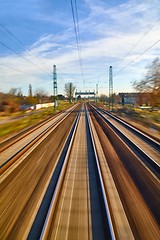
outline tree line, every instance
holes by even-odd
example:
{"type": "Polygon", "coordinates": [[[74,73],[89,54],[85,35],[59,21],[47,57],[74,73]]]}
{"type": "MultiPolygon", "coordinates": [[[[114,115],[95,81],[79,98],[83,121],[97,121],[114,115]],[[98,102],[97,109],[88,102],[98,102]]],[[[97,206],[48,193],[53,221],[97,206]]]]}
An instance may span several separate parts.
{"type": "MultiPolygon", "coordinates": [[[[134,81],[132,84],[133,87],[138,94],[139,98],[138,96],[137,102],[139,105],[146,104],[144,105],[149,105],[153,107],[160,107],[160,61],[158,57],[154,59],[154,60],[150,65],[145,68],[147,68],[147,72],[143,79],[139,81],[134,81]]],[[[4,93],[0,92],[0,112],[6,112],[11,113],[19,110],[19,106],[22,105],[33,105],[39,103],[53,102],[55,100],[53,96],[49,96],[45,90],[43,89],[38,89],[33,93],[32,86],[33,85],[29,84],[28,92],[28,96],[24,96],[20,88],[11,88],[9,92],[8,93],[4,93]]],[[[64,89],[64,90],[66,97],[61,94],[57,96],[59,100],[63,100],[67,99],[71,102],[73,101],[74,97],[74,93],[76,86],[71,82],[65,84],[64,89]]],[[[102,93],[99,97],[99,101],[104,103],[109,101],[108,100],[108,96],[102,93]]],[[[115,102],[121,101],[118,95],[114,94],[113,98],[114,98],[115,102]]]]}

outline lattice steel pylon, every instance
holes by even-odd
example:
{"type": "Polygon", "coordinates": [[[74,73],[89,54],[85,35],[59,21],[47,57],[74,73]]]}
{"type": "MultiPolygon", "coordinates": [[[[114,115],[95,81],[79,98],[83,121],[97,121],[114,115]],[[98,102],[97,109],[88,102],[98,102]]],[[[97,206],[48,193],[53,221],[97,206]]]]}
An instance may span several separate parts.
{"type": "Polygon", "coordinates": [[[109,110],[111,110],[112,109],[113,111],[113,79],[112,70],[112,66],[110,66],[109,69],[109,110]]]}
{"type": "Polygon", "coordinates": [[[58,105],[57,99],[58,101],[57,96],[57,78],[56,65],[53,65],[53,92],[54,102],[54,106],[55,110],[58,105]]]}

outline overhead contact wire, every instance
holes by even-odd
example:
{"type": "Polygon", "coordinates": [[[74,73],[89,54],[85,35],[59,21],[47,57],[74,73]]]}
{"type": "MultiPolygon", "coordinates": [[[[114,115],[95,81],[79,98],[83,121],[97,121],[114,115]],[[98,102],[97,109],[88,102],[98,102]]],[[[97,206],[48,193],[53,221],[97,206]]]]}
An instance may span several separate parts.
{"type": "Polygon", "coordinates": [[[48,74],[50,74],[44,70],[36,65],[36,64],[29,60],[19,53],[13,49],[9,47],[5,44],[0,41],[1,45],[5,47],[16,54],[22,58],[36,67],[42,71],[48,74]]]}
{"type": "Polygon", "coordinates": [[[9,40],[10,38],[11,40],[12,41],[19,47],[26,53],[32,57],[32,58],[34,57],[37,61],[38,59],[38,61],[42,66],[43,64],[43,68],[45,65],[45,69],[47,66],[47,72],[49,68],[49,66],[48,66],[41,60],[37,57],[33,55],[33,54],[30,50],[26,49],[28,50],[24,49],[26,48],[22,42],[8,29],[3,25],[0,23],[0,26],[14,38],[19,44],[18,44],[14,41],[12,40],[14,39],[11,39],[8,35],[9,40]]]}
{"type": "Polygon", "coordinates": [[[125,69],[126,68],[133,63],[141,56],[154,46],[159,42],[160,42],[160,40],[159,40],[154,43],[149,47],[137,56],[130,62],[116,73],[115,76],[125,69]]]}
{"type": "Polygon", "coordinates": [[[77,8],[77,4],[76,0],[75,1],[75,7],[76,9],[74,14],[74,9],[72,0],[70,0],[71,4],[72,16],[73,17],[74,29],[76,38],[76,42],[78,51],[79,60],[81,72],[82,79],[83,81],[83,85],[85,81],[84,82],[84,77],[82,63],[81,49],[80,47],[79,32],[79,28],[78,15],[77,8]],[[75,20],[75,16],[76,14],[76,18],[75,20]],[[77,23],[76,25],[76,21],[77,19],[77,23]]]}

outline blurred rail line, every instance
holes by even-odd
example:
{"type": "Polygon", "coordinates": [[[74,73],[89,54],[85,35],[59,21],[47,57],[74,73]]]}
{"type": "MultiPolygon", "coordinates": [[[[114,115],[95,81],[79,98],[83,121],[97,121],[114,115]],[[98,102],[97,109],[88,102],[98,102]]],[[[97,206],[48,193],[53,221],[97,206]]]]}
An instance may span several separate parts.
{"type": "Polygon", "coordinates": [[[61,122],[65,120],[65,119],[75,108],[75,106],[70,109],[71,110],[65,111],[64,111],[60,114],[59,114],[48,120],[39,125],[23,134],[19,137],[15,139],[8,144],[7,143],[4,147],[0,148],[0,173],[1,174],[16,161],[20,157],[36,143],[50,131],[51,131],[58,126],[61,122]],[[25,145],[21,148],[19,148],[15,151],[13,151],[13,155],[10,157],[8,157],[10,154],[7,153],[11,150],[9,148],[15,149],[15,144],[18,143],[18,146],[20,141],[24,141],[24,139],[29,137],[30,136],[32,137],[21,145],[25,145]],[[6,155],[3,159],[4,153],[6,150],[6,155]],[[36,131],[36,130],[38,130],[37,134],[36,131]],[[3,157],[2,155],[3,153],[3,157]]]}
{"type": "MultiPolygon", "coordinates": [[[[38,136],[42,139],[33,148],[28,145],[28,153],[23,155],[23,160],[18,164],[21,158],[17,154],[17,159],[12,170],[3,171],[1,183],[0,216],[0,239],[44,239],[85,239],[83,240],[97,239],[101,240],[108,239],[114,240],[141,239],[139,240],[148,239],[154,240],[159,238],[159,181],[158,168],[150,163],[146,164],[144,161],[145,156],[131,145],[131,141],[135,142],[137,147],[141,145],[144,155],[150,143],[144,141],[144,135],[140,140],[140,133],[136,134],[136,130],[128,130],[130,126],[123,125],[119,123],[109,115],[101,110],[90,104],[82,103],[71,110],[67,111],[53,119],[53,122],[46,127],[47,134],[41,138],[44,128],[38,136]]],[[[152,156],[158,165],[158,156],[159,152],[153,148],[151,143],[152,156]]],[[[34,140],[33,134],[28,144],[34,140]]]]}

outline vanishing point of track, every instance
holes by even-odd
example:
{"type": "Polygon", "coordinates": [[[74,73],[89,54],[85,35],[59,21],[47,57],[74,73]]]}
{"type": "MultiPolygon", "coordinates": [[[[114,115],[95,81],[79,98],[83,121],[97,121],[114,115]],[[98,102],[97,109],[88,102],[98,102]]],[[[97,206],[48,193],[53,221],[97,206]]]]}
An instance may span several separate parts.
{"type": "Polygon", "coordinates": [[[110,116],[91,105],[83,104],[81,105],[76,105],[72,110],[68,110],[56,118],[42,129],[38,128],[30,133],[28,138],[25,137],[14,143],[14,147],[10,146],[0,153],[3,158],[1,177],[1,195],[0,212],[1,216],[0,225],[0,238],[3,239],[158,239],[159,235],[159,217],[158,213],[159,203],[159,161],[158,163],[159,152],[151,144],[150,148],[153,152],[149,156],[145,144],[149,145],[149,142],[145,143],[143,139],[137,140],[137,136],[133,137],[135,133],[128,133],[130,130],[116,126],[109,120],[110,116]],[[135,146],[139,145],[137,141],[142,141],[143,147],[139,150],[135,146]],[[152,164],[148,159],[153,159],[156,164],[152,164]]]}

